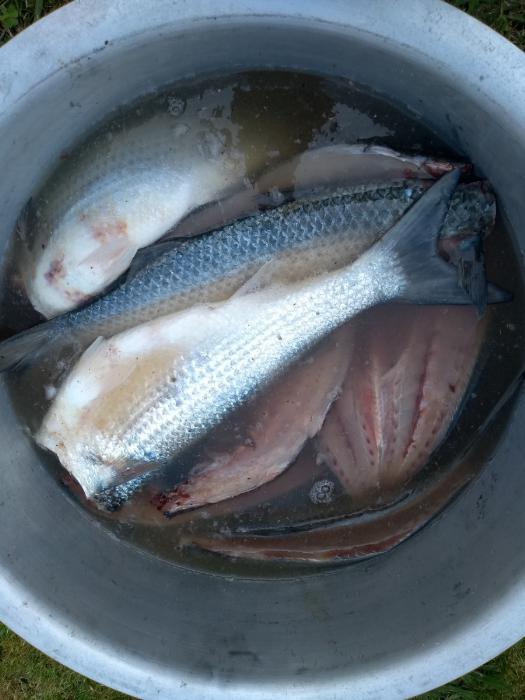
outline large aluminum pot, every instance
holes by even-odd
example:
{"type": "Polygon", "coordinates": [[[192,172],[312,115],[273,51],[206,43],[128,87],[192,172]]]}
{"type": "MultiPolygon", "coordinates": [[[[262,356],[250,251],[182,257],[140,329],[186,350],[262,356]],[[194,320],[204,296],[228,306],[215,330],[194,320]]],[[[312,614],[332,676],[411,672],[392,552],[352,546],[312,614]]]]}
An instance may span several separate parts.
{"type": "MultiPolygon", "coordinates": [[[[389,554],[330,572],[292,580],[230,580],[175,567],[119,541],[66,498],[46,472],[0,386],[0,617],[15,631],[56,659],[99,681],[142,698],[295,698],[323,700],[407,697],[448,681],[498,654],[525,634],[525,468],[525,396],[517,397],[510,420],[482,474],[439,518],[389,554]]],[[[291,67],[347,77],[408,105],[449,142],[476,162],[495,186],[520,248],[525,242],[525,200],[521,175],[525,162],[525,56],[500,36],[439,0],[297,0],[289,4],[278,0],[156,0],[144,6],[143,0],[79,0],[30,28],[0,51],[0,250],[5,248],[18,212],[47,168],[68,145],[115,106],[183,76],[242,67],[291,67]]]]}

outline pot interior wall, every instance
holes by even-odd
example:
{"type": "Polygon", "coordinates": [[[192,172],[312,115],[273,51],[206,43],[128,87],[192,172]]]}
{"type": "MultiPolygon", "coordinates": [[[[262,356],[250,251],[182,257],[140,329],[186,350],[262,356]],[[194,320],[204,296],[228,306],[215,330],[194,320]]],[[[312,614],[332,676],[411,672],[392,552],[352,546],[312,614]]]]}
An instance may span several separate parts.
{"type": "MultiPolygon", "coordinates": [[[[429,526],[388,555],[303,580],[226,580],[177,568],[119,542],[58,490],[19,424],[4,392],[0,397],[0,524],[1,617],[51,655],[104,682],[148,698],[180,686],[180,697],[247,697],[272,697],[286,688],[291,697],[378,697],[388,671],[388,693],[400,696],[457,675],[513,641],[513,637],[493,624],[506,597],[521,591],[525,565],[525,550],[520,543],[525,524],[525,470],[520,468],[525,442],[522,426],[525,403],[519,398],[513,406],[513,417],[481,477],[429,526]],[[421,661],[432,650],[432,667],[422,671],[421,661]],[[486,631],[485,638],[477,637],[481,618],[486,631]],[[377,681],[371,694],[370,678],[377,681]]],[[[525,216],[525,203],[516,174],[525,161],[525,147],[512,118],[480,92],[483,75],[460,80],[423,55],[363,32],[295,20],[259,18],[247,20],[207,21],[144,32],[104,45],[82,59],[59,67],[0,115],[0,161],[9,175],[0,179],[0,241],[6,245],[19,211],[60,154],[114,108],[160,86],[191,75],[253,67],[284,67],[340,75],[391,97],[415,111],[457,150],[473,160],[495,186],[513,231],[521,233],[525,216]]],[[[489,444],[479,446],[481,456],[488,456],[489,444]]]]}

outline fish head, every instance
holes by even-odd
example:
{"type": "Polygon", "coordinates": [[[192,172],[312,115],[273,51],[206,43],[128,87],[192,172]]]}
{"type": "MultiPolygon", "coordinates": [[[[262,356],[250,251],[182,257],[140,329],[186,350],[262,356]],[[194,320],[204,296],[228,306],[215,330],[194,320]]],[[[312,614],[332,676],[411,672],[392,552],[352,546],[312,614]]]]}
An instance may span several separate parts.
{"type": "Polygon", "coordinates": [[[163,333],[163,324],[152,322],[106,340],[98,338],[82,356],[63,383],[36,436],[37,442],[43,447],[57,454],[61,462],[79,483],[88,499],[106,489],[129,480],[148,463],[158,463],[161,456],[153,449],[146,449],[139,432],[134,427],[134,421],[149,400],[162,395],[168,398],[176,392],[180,372],[184,364],[185,346],[163,333]]]}

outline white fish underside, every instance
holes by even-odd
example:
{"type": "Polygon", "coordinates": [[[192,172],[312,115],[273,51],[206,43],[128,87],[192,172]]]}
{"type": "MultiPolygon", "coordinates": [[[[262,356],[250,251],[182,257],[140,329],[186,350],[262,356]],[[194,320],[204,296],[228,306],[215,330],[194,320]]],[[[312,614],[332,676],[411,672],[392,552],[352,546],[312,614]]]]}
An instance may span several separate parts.
{"type": "Polygon", "coordinates": [[[187,110],[183,123],[166,112],[108,134],[97,136],[57,170],[50,184],[35,198],[31,229],[27,233],[29,251],[24,260],[23,276],[28,296],[34,307],[49,318],[74,308],[102,291],[126,270],[137,251],[157,240],[194,208],[225,195],[234,184],[241,182],[245,174],[244,157],[236,148],[224,149],[224,120],[202,120],[196,106],[194,115],[187,110]]]}

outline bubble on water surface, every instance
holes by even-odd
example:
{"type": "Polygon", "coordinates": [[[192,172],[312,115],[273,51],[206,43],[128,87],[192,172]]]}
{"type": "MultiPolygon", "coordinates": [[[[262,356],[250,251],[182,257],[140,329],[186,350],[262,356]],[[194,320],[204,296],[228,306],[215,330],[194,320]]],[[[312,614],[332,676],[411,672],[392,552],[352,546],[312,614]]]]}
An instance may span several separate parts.
{"type": "Polygon", "coordinates": [[[314,483],[309,493],[310,500],[315,504],[328,504],[332,502],[334,494],[335,488],[334,482],[327,479],[323,479],[314,483]]]}

